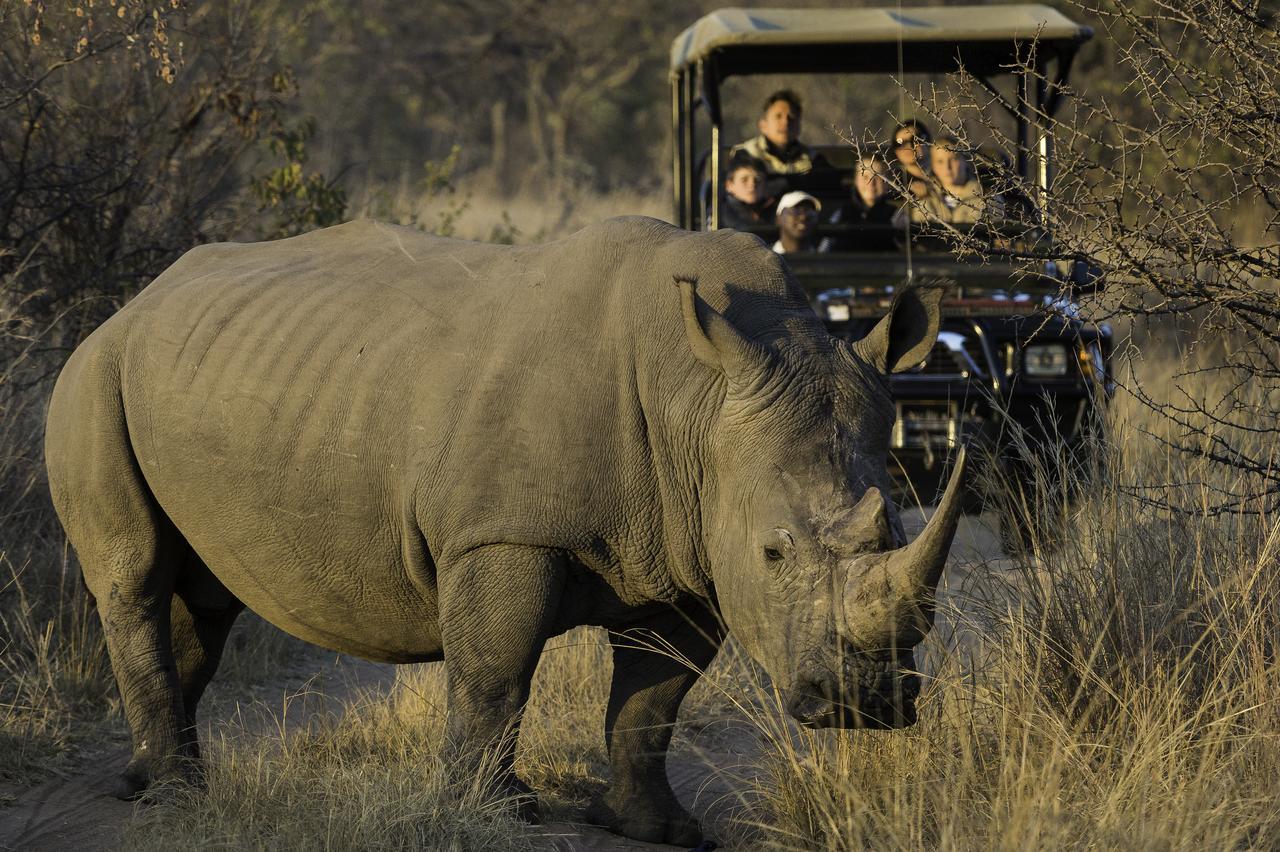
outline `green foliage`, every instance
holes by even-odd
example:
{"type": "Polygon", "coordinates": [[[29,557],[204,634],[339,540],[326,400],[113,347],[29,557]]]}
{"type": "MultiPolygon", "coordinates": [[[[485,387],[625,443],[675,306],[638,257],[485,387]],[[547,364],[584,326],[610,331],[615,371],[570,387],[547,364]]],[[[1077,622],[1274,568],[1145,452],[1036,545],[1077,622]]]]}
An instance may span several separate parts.
{"type": "Polygon", "coordinates": [[[503,209],[501,213],[501,221],[493,225],[486,240],[490,243],[508,245],[515,245],[522,235],[522,231],[513,221],[508,210],[503,209]]]}
{"type": "Polygon", "coordinates": [[[313,117],[299,122],[284,124],[271,130],[267,138],[267,147],[283,164],[252,180],[251,189],[259,201],[258,211],[274,213],[276,223],[263,234],[269,238],[292,236],[315,227],[325,227],[342,221],[346,208],[346,194],[342,188],[322,174],[307,171],[308,153],[305,144],[314,137],[316,126],[313,117]]]}
{"type": "Polygon", "coordinates": [[[442,236],[450,237],[455,234],[458,222],[470,205],[469,194],[458,198],[457,188],[453,181],[462,147],[454,144],[446,157],[438,161],[428,161],[424,163],[424,177],[422,183],[423,192],[428,203],[438,200],[444,200],[443,206],[436,213],[436,223],[434,227],[425,227],[424,229],[442,236]]]}

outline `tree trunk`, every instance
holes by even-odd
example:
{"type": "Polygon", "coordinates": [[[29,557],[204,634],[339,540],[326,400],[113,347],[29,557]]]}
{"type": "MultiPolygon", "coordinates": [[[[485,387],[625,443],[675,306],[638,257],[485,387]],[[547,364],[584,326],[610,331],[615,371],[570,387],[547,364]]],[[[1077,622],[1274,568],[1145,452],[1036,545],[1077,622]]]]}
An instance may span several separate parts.
{"type": "Polygon", "coordinates": [[[494,179],[499,186],[506,186],[506,162],[507,158],[506,125],[506,113],[507,105],[505,100],[499,98],[493,102],[490,111],[491,133],[491,149],[490,166],[494,179]]]}

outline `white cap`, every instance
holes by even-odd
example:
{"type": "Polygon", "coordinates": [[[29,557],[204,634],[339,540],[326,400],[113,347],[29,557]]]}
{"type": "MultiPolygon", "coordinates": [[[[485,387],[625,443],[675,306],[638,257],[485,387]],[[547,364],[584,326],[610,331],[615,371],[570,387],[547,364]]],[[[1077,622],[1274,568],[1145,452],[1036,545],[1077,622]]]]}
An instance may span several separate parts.
{"type": "Polygon", "coordinates": [[[792,191],[783,195],[779,201],[775,213],[776,216],[780,216],[784,211],[805,201],[811,202],[817,211],[821,211],[821,204],[817,198],[810,194],[802,191],[792,191]]]}

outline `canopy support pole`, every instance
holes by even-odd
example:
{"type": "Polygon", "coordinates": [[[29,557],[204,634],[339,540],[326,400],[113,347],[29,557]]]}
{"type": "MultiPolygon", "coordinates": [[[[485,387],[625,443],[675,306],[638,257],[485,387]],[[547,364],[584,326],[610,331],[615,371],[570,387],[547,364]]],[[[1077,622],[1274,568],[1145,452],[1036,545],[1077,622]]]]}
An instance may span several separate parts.
{"type": "Polygon", "coordinates": [[[682,99],[684,83],[684,73],[671,76],[671,132],[673,195],[673,221],[677,226],[686,227],[684,219],[685,197],[685,155],[683,143],[683,106],[682,99]]]}

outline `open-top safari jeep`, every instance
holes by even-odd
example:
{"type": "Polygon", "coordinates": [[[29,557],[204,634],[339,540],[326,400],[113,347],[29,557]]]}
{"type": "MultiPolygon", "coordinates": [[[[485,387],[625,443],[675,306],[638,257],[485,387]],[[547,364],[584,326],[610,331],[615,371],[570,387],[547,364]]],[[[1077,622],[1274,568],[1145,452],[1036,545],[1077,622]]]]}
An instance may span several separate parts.
{"type": "MultiPolygon", "coordinates": [[[[1084,322],[1069,301],[1071,293],[1102,286],[1095,267],[1085,259],[1054,259],[1051,236],[1039,228],[1034,241],[1043,261],[1028,275],[1026,259],[958,258],[947,241],[902,227],[895,237],[898,250],[791,253],[786,258],[833,334],[856,340],[867,333],[884,311],[896,289],[912,282],[937,282],[948,288],[940,339],[924,363],[891,379],[898,412],[890,452],[897,482],[926,502],[932,499],[949,448],[975,440],[1011,465],[1018,464],[1006,438],[1017,430],[1039,451],[1074,453],[1089,447],[1098,405],[1108,392],[1109,329],[1084,322]]],[[[721,99],[722,83],[735,75],[878,74],[877,84],[891,86],[904,74],[956,72],[960,67],[988,85],[1011,88],[1016,109],[1009,110],[1019,154],[1012,166],[1035,197],[1051,185],[1052,140],[1041,117],[1053,115],[1077,49],[1093,32],[1044,5],[890,9],[720,10],[701,18],[674,41],[671,56],[672,133],[675,221],[687,229],[719,228],[728,145],[743,129],[735,126],[726,139],[721,99]],[[1038,75],[1013,74],[1014,67],[1031,54],[1038,75]]],[[[787,178],[789,189],[803,189],[827,203],[848,199],[857,155],[852,146],[816,146],[812,172],[787,178]]],[[[1025,210],[1043,209],[1044,197],[1022,198],[1025,210]]],[[[840,227],[819,224],[819,233],[837,234],[840,227]]],[[[775,234],[763,227],[754,229],[770,243],[775,234]]]]}

